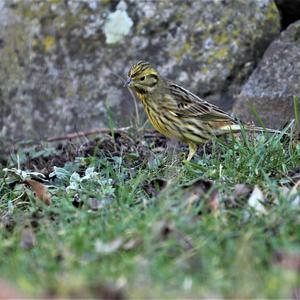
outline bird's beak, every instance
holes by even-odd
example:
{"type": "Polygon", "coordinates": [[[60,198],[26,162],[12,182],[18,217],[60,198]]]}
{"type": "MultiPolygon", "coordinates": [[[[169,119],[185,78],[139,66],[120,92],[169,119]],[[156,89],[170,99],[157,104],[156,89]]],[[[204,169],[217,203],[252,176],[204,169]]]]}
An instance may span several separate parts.
{"type": "Polygon", "coordinates": [[[131,87],[133,83],[131,79],[132,78],[128,78],[126,82],[124,83],[124,87],[131,87]]]}

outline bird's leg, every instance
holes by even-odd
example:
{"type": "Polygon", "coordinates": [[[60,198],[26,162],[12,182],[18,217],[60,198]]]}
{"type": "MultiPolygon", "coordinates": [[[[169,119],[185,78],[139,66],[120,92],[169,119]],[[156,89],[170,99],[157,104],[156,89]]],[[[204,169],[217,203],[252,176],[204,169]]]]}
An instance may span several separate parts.
{"type": "Polygon", "coordinates": [[[197,150],[197,145],[194,143],[191,142],[187,145],[189,145],[189,153],[187,159],[187,161],[190,161],[196,152],[197,150]]]}

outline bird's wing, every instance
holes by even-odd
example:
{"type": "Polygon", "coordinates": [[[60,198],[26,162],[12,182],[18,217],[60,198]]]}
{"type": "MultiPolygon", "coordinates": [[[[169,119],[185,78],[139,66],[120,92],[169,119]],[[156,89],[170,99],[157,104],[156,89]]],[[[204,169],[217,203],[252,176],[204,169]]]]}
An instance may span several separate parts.
{"type": "Polygon", "coordinates": [[[219,122],[229,121],[237,124],[237,120],[236,120],[228,114],[220,109],[216,106],[199,98],[199,97],[185,89],[170,81],[168,82],[169,90],[171,93],[170,99],[172,103],[172,111],[180,117],[197,117],[204,121],[212,121],[219,122]]]}

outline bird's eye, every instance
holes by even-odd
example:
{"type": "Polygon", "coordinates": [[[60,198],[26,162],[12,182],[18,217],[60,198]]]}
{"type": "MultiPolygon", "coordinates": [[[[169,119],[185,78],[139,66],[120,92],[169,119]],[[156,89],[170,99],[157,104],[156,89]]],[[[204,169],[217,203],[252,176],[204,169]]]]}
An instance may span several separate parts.
{"type": "Polygon", "coordinates": [[[144,76],[140,78],[140,81],[144,81],[145,80],[145,76],[144,76]]]}

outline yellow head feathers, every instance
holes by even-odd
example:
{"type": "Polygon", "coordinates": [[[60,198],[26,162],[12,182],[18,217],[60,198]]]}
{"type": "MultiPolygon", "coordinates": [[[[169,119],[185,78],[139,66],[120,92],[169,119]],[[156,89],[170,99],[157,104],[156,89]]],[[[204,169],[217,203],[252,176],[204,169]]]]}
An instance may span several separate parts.
{"type": "Polygon", "coordinates": [[[133,65],[130,69],[128,73],[128,77],[133,78],[141,76],[145,76],[153,74],[154,75],[158,75],[158,72],[153,68],[151,64],[145,61],[139,61],[139,62],[133,65]]]}
{"type": "Polygon", "coordinates": [[[139,62],[133,65],[130,69],[128,73],[128,79],[125,85],[133,89],[137,92],[141,94],[143,94],[146,92],[152,92],[156,87],[159,81],[159,73],[152,67],[150,63],[143,61],[139,61],[139,62]]]}

